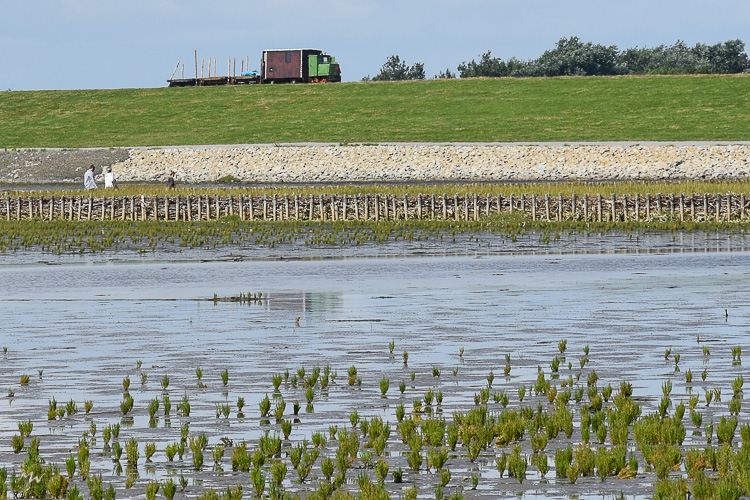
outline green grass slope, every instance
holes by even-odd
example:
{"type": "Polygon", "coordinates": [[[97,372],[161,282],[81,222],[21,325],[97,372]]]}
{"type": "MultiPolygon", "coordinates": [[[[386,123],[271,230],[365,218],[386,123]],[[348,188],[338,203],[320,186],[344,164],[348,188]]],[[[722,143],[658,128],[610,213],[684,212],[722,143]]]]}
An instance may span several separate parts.
{"type": "Polygon", "coordinates": [[[300,142],[400,142],[685,141],[727,141],[750,140],[750,76],[657,76],[649,77],[440,80],[335,84],[65,91],[0,92],[0,148],[105,147],[300,142]]]}

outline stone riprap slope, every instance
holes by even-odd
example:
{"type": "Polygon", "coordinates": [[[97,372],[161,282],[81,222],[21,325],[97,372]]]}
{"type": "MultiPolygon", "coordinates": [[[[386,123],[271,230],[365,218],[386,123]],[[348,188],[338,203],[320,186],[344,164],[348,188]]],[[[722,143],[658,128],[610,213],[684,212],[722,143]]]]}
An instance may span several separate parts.
{"type": "Polygon", "coordinates": [[[642,145],[615,144],[559,145],[436,144],[241,146],[175,147],[153,149],[77,150],[60,153],[33,151],[0,154],[0,182],[79,182],[88,164],[95,161],[98,181],[102,179],[101,168],[111,164],[118,181],[163,181],[171,168],[176,171],[178,181],[185,183],[210,183],[228,175],[244,182],[275,183],[402,182],[484,181],[493,182],[539,181],[664,180],[750,180],[750,144],[651,144],[642,145]]]}
{"type": "Polygon", "coordinates": [[[131,150],[128,160],[113,165],[120,180],[162,180],[169,169],[174,169],[181,181],[189,183],[211,182],[226,176],[233,176],[243,181],[268,183],[337,182],[478,181],[649,180],[705,179],[709,180],[750,179],[750,145],[655,146],[590,145],[586,146],[458,145],[355,145],[351,146],[254,146],[227,148],[184,148],[149,150],[131,150]]]}

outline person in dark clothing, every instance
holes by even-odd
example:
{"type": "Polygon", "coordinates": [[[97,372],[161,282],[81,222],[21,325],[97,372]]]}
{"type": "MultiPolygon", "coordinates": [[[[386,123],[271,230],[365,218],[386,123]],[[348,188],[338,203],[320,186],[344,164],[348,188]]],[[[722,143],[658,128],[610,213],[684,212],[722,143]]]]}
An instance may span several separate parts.
{"type": "Polygon", "coordinates": [[[175,181],[174,177],[175,173],[172,169],[171,171],[170,169],[169,176],[166,182],[167,188],[171,188],[169,189],[175,188],[175,181]]]}

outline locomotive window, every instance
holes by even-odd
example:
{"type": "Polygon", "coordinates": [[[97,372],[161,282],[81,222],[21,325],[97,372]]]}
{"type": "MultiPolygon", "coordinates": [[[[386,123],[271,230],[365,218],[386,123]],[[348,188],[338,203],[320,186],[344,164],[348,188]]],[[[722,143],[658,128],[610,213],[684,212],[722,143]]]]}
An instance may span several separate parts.
{"type": "Polygon", "coordinates": [[[286,63],[290,63],[291,61],[291,52],[286,52],[285,56],[286,60],[286,63]]]}

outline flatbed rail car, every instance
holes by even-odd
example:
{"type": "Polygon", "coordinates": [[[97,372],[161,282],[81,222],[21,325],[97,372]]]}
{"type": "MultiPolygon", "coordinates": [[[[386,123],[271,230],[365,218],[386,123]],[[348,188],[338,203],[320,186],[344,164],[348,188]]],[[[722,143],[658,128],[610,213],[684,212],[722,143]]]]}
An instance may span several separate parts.
{"type": "Polygon", "coordinates": [[[260,73],[254,72],[244,72],[239,76],[213,76],[197,78],[171,78],[167,80],[170,87],[211,86],[226,85],[290,83],[318,83],[341,82],[341,72],[340,67],[333,56],[324,53],[317,49],[283,49],[281,50],[264,50],[262,54],[260,73]]]}

